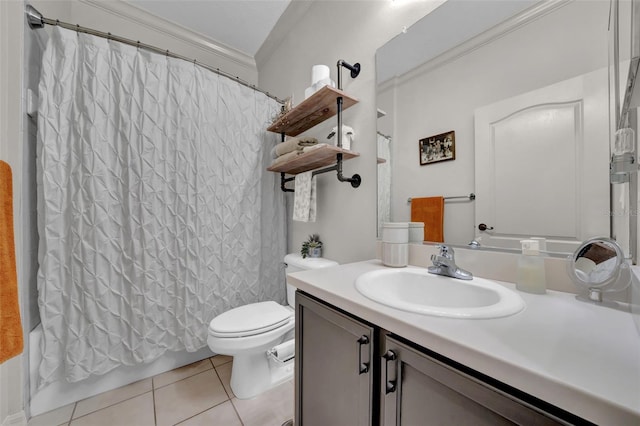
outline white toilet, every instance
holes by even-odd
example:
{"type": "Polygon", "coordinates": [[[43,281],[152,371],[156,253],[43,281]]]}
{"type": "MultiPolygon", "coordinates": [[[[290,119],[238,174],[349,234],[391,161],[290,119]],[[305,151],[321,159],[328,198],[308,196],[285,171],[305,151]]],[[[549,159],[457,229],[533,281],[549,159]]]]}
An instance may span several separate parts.
{"type": "MultiPolygon", "coordinates": [[[[295,297],[295,288],[287,283],[287,296],[288,306],[284,306],[272,301],[249,304],[232,309],[217,316],[209,324],[208,346],[215,354],[234,356],[231,380],[231,387],[236,397],[242,399],[251,398],[292,378],[294,370],[294,335],[295,319],[294,315],[295,297]]],[[[287,254],[284,259],[287,273],[333,266],[338,265],[337,262],[322,258],[303,258],[298,254],[287,254]]]]}

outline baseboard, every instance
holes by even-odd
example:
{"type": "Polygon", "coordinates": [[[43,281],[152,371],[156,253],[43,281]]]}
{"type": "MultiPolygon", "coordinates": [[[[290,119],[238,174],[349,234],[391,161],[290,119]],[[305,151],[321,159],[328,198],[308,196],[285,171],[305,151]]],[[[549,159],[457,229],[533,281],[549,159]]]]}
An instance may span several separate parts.
{"type": "Polygon", "coordinates": [[[25,426],[27,425],[27,421],[26,416],[24,411],[21,411],[21,412],[10,415],[6,417],[3,421],[0,426],[25,426]]]}

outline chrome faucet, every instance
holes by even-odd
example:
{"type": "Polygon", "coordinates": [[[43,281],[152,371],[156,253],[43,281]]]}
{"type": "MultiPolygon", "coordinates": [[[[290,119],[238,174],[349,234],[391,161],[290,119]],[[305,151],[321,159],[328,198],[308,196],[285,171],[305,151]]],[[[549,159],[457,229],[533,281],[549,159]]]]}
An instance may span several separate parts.
{"type": "Polygon", "coordinates": [[[454,251],[452,247],[443,244],[438,246],[440,251],[438,255],[431,255],[431,261],[433,262],[433,266],[428,267],[428,272],[434,274],[452,277],[464,280],[469,280],[473,279],[473,275],[471,273],[460,268],[455,264],[454,251]]]}

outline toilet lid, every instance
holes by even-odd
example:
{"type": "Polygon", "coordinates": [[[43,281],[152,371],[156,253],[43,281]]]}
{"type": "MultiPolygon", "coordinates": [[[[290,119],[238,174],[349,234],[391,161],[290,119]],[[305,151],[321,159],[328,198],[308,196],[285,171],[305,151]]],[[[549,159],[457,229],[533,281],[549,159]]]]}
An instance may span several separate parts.
{"type": "Polygon", "coordinates": [[[222,337],[235,337],[248,336],[258,334],[278,328],[288,322],[294,314],[293,311],[273,301],[268,301],[249,304],[232,309],[216,317],[210,322],[209,329],[210,333],[222,337]]]}

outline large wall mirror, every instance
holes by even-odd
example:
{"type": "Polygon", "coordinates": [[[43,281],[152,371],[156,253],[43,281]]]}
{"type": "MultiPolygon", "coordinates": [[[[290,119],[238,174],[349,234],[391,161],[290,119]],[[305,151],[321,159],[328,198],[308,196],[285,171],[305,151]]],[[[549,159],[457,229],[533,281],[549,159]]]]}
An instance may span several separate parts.
{"type": "Polygon", "coordinates": [[[628,239],[628,220],[616,225],[615,211],[629,211],[628,184],[609,185],[610,144],[612,128],[609,94],[609,0],[581,1],[529,1],[525,0],[471,1],[449,0],[378,50],[376,57],[378,121],[378,224],[387,221],[410,221],[411,198],[445,196],[444,241],[451,244],[463,246],[476,239],[482,246],[519,249],[521,238],[546,237],[548,251],[571,253],[583,241],[594,236],[621,235],[628,239]],[[455,131],[455,160],[422,163],[419,140],[455,131]]]}

